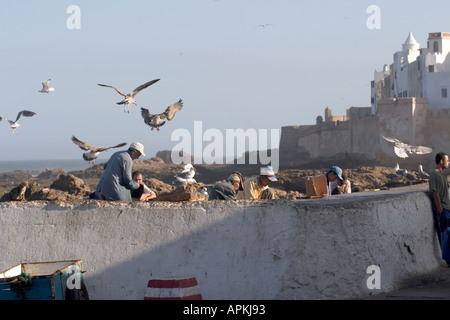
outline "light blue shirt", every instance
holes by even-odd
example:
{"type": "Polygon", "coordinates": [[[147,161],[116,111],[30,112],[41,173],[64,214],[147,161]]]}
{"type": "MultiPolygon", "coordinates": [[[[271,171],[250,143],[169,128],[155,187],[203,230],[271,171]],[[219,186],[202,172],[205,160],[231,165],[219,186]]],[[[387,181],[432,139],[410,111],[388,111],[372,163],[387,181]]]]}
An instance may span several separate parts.
{"type": "Polygon", "coordinates": [[[124,201],[131,202],[132,200],[130,189],[131,190],[137,189],[137,183],[132,178],[132,159],[128,151],[119,151],[113,154],[104,166],[105,170],[98,184],[96,191],[108,198],[115,201],[124,201]]]}

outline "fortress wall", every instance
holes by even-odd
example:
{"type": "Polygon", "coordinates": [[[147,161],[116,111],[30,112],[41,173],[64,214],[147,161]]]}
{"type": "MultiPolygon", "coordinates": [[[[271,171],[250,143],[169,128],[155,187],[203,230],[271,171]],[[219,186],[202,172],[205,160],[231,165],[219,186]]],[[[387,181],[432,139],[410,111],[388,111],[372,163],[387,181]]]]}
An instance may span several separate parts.
{"type": "Polygon", "coordinates": [[[393,144],[384,140],[381,136],[394,137],[404,142],[416,145],[423,145],[433,147],[436,152],[443,151],[450,153],[449,147],[450,143],[450,109],[429,109],[428,99],[422,98],[401,98],[397,99],[384,99],[379,102],[378,116],[364,116],[368,108],[349,108],[350,120],[346,122],[320,122],[313,126],[283,127],[280,145],[280,163],[282,167],[297,166],[322,158],[342,157],[346,152],[353,158],[357,157],[361,159],[376,160],[382,165],[390,166],[398,162],[401,166],[413,171],[418,171],[418,164],[422,164],[426,170],[431,170],[435,167],[434,159],[435,153],[405,158],[399,158],[394,152],[393,144]]]}
{"type": "Polygon", "coordinates": [[[373,160],[377,160],[378,156],[379,144],[379,134],[378,117],[367,117],[365,118],[360,118],[350,121],[350,130],[349,134],[350,138],[350,146],[347,152],[354,154],[363,154],[365,159],[373,160]]]}
{"type": "Polygon", "coordinates": [[[148,280],[159,278],[170,279],[196,277],[204,300],[234,299],[342,299],[363,297],[396,289],[407,279],[433,271],[442,266],[438,242],[433,226],[430,201],[423,190],[395,189],[390,191],[333,196],[328,199],[313,200],[253,202],[249,201],[180,203],[161,202],[147,203],[114,203],[99,201],[64,203],[48,202],[0,203],[0,271],[5,270],[19,263],[82,259],[86,284],[91,299],[143,300],[148,280]],[[377,280],[373,281],[374,272],[367,269],[378,265],[377,280]],[[380,283],[380,288],[369,287],[368,283],[380,283]]]}

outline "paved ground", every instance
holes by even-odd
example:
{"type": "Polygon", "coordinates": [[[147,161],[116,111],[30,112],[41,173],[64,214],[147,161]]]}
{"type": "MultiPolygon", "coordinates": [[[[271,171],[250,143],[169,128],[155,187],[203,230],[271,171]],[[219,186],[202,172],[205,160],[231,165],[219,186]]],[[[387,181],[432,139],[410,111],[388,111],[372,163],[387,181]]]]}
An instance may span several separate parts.
{"type": "Polygon", "coordinates": [[[397,290],[393,292],[376,295],[364,300],[450,300],[450,268],[444,267],[431,274],[410,280],[407,284],[405,288],[397,290]]]}

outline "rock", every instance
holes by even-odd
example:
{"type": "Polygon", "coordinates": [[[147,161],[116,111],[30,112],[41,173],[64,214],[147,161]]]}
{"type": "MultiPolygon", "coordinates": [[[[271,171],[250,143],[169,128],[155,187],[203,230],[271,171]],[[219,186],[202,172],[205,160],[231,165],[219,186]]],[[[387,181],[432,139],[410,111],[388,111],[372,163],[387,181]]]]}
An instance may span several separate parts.
{"type": "Polygon", "coordinates": [[[85,196],[90,194],[91,192],[90,188],[86,185],[82,179],[78,178],[71,174],[60,174],[58,179],[51,184],[50,188],[52,189],[64,191],[70,194],[78,196],[85,196]]]}
{"type": "Polygon", "coordinates": [[[152,190],[158,195],[159,194],[169,193],[173,191],[176,188],[159,180],[154,178],[149,178],[151,179],[145,179],[144,183],[152,190]]]}
{"type": "MultiPolygon", "coordinates": [[[[158,157],[162,159],[165,163],[173,163],[172,158],[172,151],[168,150],[163,150],[165,151],[161,151],[157,152],[156,157],[158,157]]],[[[180,162],[187,163],[191,163],[194,161],[193,156],[192,156],[188,154],[183,151],[179,151],[176,156],[182,159],[180,162]]]]}
{"type": "Polygon", "coordinates": [[[28,171],[24,170],[15,170],[17,171],[13,171],[4,173],[0,173],[0,181],[4,182],[13,181],[20,181],[29,180],[33,177],[32,176],[28,171]]]}
{"type": "Polygon", "coordinates": [[[60,174],[64,174],[65,173],[63,169],[49,169],[47,168],[36,177],[39,179],[47,179],[56,177],[60,174]]]}
{"type": "Polygon", "coordinates": [[[43,188],[42,190],[41,188],[38,192],[31,194],[29,201],[33,201],[37,200],[52,201],[71,201],[80,200],[80,197],[75,195],[70,194],[66,192],[49,188],[43,188]]]}

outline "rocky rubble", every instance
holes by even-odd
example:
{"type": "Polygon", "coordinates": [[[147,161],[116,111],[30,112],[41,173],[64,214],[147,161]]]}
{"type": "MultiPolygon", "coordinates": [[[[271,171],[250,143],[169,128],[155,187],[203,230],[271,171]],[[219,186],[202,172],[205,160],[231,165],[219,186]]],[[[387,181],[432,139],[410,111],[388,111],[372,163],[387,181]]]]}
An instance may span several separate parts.
{"type": "MultiPolygon", "coordinates": [[[[61,169],[47,170],[35,177],[22,170],[5,173],[0,173],[0,201],[28,201],[32,200],[63,201],[89,199],[89,194],[94,191],[103,171],[103,164],[96,164],[85,170],[66,173],[61,169]]],[[[412,181],[395,175],[393,168],[380,166],[342,167],[352,183],[354,191],[362,191],[395,188],[420,183],[427,182],[419,179],[412,181]]],[[[187,191],[182,187],[177,187],[171,184],[174,175],[182,171],[183,165],[168,163],[161,157],[155,157],[149,160],[135,161],[133,169],[142,171],[144,178],[144,182],[159,195],[187,191]]],[[[324,174],[329,168],[322,167],[314,169],[302,169],[298,168],[280,169],[277,174],[278,182],[274,182],[271,186],[274,190],[276,198],[283,198],[293,200],[305,197],[306,187],[305,183],[308,177],[324,174]]],[[[259,172],[259,165],[235,165],[218,164],[210,165],[204,164],[198,165],[194,164],[197,183],[189,186],[197,191],[202,187],[210,187],[219,181],[226,179],[231,172],[239,170],[245,177],[249,177],[259,172]]],[[[168,158],[167,154],[160,154],[163,158],[168,158]]]]}

